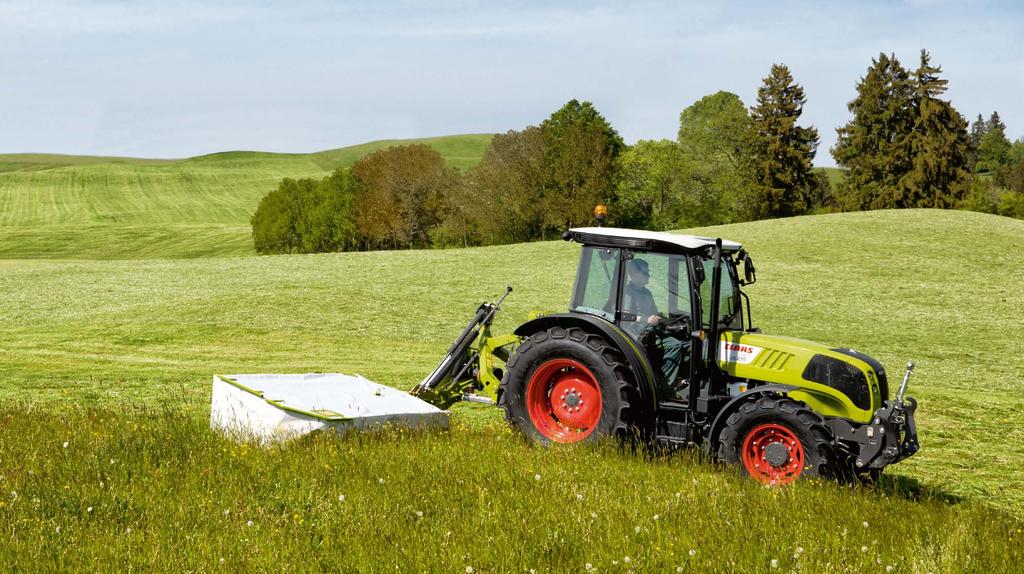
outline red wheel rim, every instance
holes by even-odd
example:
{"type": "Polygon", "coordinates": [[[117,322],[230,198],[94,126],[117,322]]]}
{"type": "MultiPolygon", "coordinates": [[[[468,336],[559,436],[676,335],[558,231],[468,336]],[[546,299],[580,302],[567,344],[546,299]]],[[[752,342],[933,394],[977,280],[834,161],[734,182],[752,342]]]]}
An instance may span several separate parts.
{"type": "Polygon", "coordinates": [[[793,431],[779,424],[769,423],[759,425],[747,433],[742,446],[742,462],[748,474],[761,483],[773,485],[787,484],[797,479],[803,470],[805,455],[803,446],[793,431]]]}
{"type": "Polygon", "coordinates": [[[570,443],[581,441],[593,433],[601,417],[602,399],[600,388],[594,375],[581,363],[571,359],[559,358],[543,362],[533,373],[526,387],[526,404],[528,413],[535,427],[545,437],[555,442],[570,443]]]}

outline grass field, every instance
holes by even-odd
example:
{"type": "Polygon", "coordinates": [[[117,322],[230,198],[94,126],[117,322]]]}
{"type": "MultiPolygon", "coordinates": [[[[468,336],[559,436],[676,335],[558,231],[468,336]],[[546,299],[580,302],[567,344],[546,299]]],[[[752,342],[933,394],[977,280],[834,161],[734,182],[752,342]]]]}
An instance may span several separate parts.
{"type": "Polygon", "coordinates": [[[686,455],[646,458],[609,448],[542,449],[529,447],[501,426],[457,424],[449,433],[421,434],[392,431],[373,435],[316,436],[269,450],[221,439],[195,418],[144,409],[85,409],[61,412],[8,403],[0,410],[0,555],[8,571],[124,571],[531,572],[905,572],[1013,572],[1024,559],[1021,523],[997,510],[972,502],[955,503],[940,494],[892,480],[876,489],[849,489],[832,484],[800,483],[785,489],[767,489],[686,455]]]}
{"type": "MultiPolygon", "coordinates": [[[[173,405],[205,418],[211,374],[235,372],[353,372],[407,390],[430,370],[481,300],[497,296],[508,283],[516,288],[496,326],[507,330],[525,319],[529,311],[565,309],[578,249],[562,241],[473,249],[178,260],[100,261],[0,261],[0,352],[0,398],[62,407],[113,404],[173,405]]],[[[911,393],[920,399],[919,422],[923,451],[892,470],[940,490],[1024,514],[1024,433],[1018,419],[1024,401],[1016,391],[1024,384],[1024,357],[1019,352],[1019,314],[1024,298],[1013,282],[1024,262],[1024,221],[966,212],[917,210],[842,214],[748,223],[696,231],[743,241],[758,262],[759,282],[750,288],[755,323],[768,331],[854,347],[879,359],[897,374],[908,359],[919,361],[911,393]]],[[[458,408],[464,420],[495,422],[498,414],[489,408],[458,408]]]]}
{"type": "Polygon", "coordinates": [[[464,169],[477,163],[491,137],[485,133],[410,140],[386,140],[309,154],[279,154],[259,152],[227,152],[179,160],[156,160],[37,154],[0,154],[0,258],[61,258],[84,259],[134,257],[188,257],[253,254],[249,220],[260,199],[285,177],[322,177],[338,167],[350,165],[363,155],[392,145],[424,143],[433,147],[452,165],[464,169]]]}

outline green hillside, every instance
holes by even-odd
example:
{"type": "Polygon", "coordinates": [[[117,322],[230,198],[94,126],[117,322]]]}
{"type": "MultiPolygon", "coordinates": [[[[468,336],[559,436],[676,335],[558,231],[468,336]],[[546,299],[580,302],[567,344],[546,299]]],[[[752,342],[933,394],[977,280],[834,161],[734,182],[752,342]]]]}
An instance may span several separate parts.
{"type": "Polygon", "coordinates": [[[248,222],[260,199],[284,177],[322,177],[337,167],[348,166],[367,153],[393,145],[424,143],[436,148],[450,164],[465,169],[480,159],[491,135],[468,135],[406,140],[387,140],[310,154],[280,154],[260,152],[226,152],[179,160],[156,160],[39,154],[0,154],[0,258],[101,258],[194,257],[253,253],[248,222]]]}
{"type": "Polygon", "coordinates": [[[834,191],[837,185],[843,182],[846,178],[848,171],[847,169],[835,167],[823,167],[814,169],[825,173],[831,186],[832,186],[834,191]]]}
{"type": "MultiPolygon", "coordinates": [[[[207,405],[211,374],[234,372],[353,372],[407,390],[430,370],[481,300],[498,295],[507,283],[516,287],[497,326],[508,330],[534,310],[565,309],[578,248],[563,241],[472,249],[177,260],[107,261],[0,261],[0,338],[6,359],[0,363],[0,399],[93,405],[127,401],[151,405],[175,404],[202,414],[207,405]]],[[[1019,310],[1024,307],[1024,295],[1014,287],[1015,271],[1024,266],[1024,221],[961,211],[910,210],[839,214],[764,221],[696,230],[744,242],[758,263],[759,282],[750,288],[755,323],[766,331],[850,346],[877,357],[897,374],[908,359],[919,361],[912,391],[921,401],[919,421],[923,451],[893,471],[972,499],[989,500],[1024,514],[1024,492],[1012,485],[1024,483],[1024,429],[1018,421],[1024,402],[1017,390],[1024,384],[1024,357],[1018,351],[1019,310]]],[[[469,408],[464,416],[495,421],[495,411],[469,408]]]]}

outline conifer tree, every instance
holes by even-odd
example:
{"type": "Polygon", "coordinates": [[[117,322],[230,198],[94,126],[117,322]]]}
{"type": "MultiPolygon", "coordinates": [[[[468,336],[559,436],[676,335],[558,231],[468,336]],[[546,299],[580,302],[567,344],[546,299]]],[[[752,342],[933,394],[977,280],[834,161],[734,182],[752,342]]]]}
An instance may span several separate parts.
{"type": "Polygon", "coordinates": [[[982,115],[979,113],[976,119],[971,125],[969,136],[971,151],[971,165],[973,166],[977,163],[978,155],[978,149],[982,140],[986,133],[987,129],[987,125],[982,115]]]}
{"type": "Polygon", "coordinates": [[[1002,122],[1000,117],[997,111],[993,111],[986,125],[986,132],[991,131],[997,129],[1005,133],[1006,125],[1002,122]]]}
{"type": "Polygon", "coordinates": [[[967,122],[948,101],[939,98],[946,90],[948,81],[940,78],[941,68],[931,65],[928,51],[921,49],[920,66],[914,72],[915,93],[913,102],[914,126],[904,148],[912,161],[912,169],[902,177],[888,207],[954,207],[966,193],[966,185],[969,174],[970,150],[967,122]]]}
{"type": "Polygon", "coordinates": [[[892,206],[895,189],[899,181],[911,168],[911,163],[902,147],[914,126],[913,102],[914,86],[910,75],[895,56],[882,53],[872,63],[864,77],[857,83],[857,97],[847,105],[854,117],[844,126],[837,129],[838,140],[831,152],[838,164],[849,169],[848,177],[838,188],[835,198],[839,207],[846,210],[886,208],[892,206]]]}
{"type": "Polygon", "coordinates": [[[813,188],[816,183],[812,163],[819,142],[818,131],[813,127],[806,128],[796,125],[807,99],[803,88],[795,82],[786,65],[774,65],[758,91],[757,103],[751,110],[754,140],[754,171],[760,186],[755,190],[759,197],[751,198],[752,215],[756,218],[789,216],[806,212],[809,208],[813,188]]]}
{"type": "Polygon", "coordinates": [[[977,148],[977,157],[976,170],[980,172],[995,172],[1002,166],[1010,163],[1011,143],[1005,134],[1006,127],[997,112],[993,111],[986,125],[986,132],[981,139],[977,148]]]}

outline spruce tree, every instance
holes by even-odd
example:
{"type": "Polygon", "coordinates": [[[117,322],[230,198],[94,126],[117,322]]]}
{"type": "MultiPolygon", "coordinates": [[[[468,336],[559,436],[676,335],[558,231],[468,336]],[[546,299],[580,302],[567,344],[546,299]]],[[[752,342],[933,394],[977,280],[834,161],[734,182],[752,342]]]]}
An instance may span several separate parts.
{"type": "Polygon", "coordinates": [[[966,119],[947,101],[939,98],[946,90],[948,81],[940,78],[941,68],[931,65],[929,53],[922,49],[919,66],[914,73],[914,92],[913,109],[915,118],[914,127],[903,148],[912,160],[912,169],[901,178],[889,207],[953,207],[965,196],[970,160],[970,146],[966,119]]]}
{"type": "Polygon", "coordinates": [[[997,129],[1005,133],[1006,125],[1002,122],[1000,117],[997,111],[993,111],[986,125],[986,131],[988,132],[997,129]]]}
{"type": "Polygon", "coordinates": [[[976,119],[971,125],[969,136],[971,151],[971,164],[972,166],[976,165],[978,158],[978,150],[983,139],[987,131],[987,125],[982,115],[979,113],[976,119]]]}
{"type": "Polygon", "coordinates": [[[800,127],[797,123],[807,100],[803,88],[795,82],[786,65],[774,65],[758,91],[757,104],[750,110],[754,136],[754,171],[760,186],[755,190],[756,196],[750,198],[748,208],[754,218],[789,216],[806,212],[810,207],[811,194],[816,183],[812,162],[819,142],[818,131],[813,127],[800,127]]]}
{"type": "Polygon", "coordinates": [[[847,105],[854,117],[844,126],[837,129],[838,139],[831,153],[839,165],[849,170],[847,179],[837,187],[836,202],[840,208],[850,210],[893,207],[898,182],[913,167],[902,146],[914,127],[913,99],[915,90],[910,75],[895,56],[882,53],[874,60],[857,85],[857,97],[847,105]]]}
{"type": "Polygon", "coordinates": [[[977,148],[977,160],[976,169],[980,172],[995,172],[1002,166],[1010,163],[1011,143],[1005,134],[1006,126],[1001,120],[997,112],[993,111],[986,125],[986,132],[981,139],[977,148]]]}

